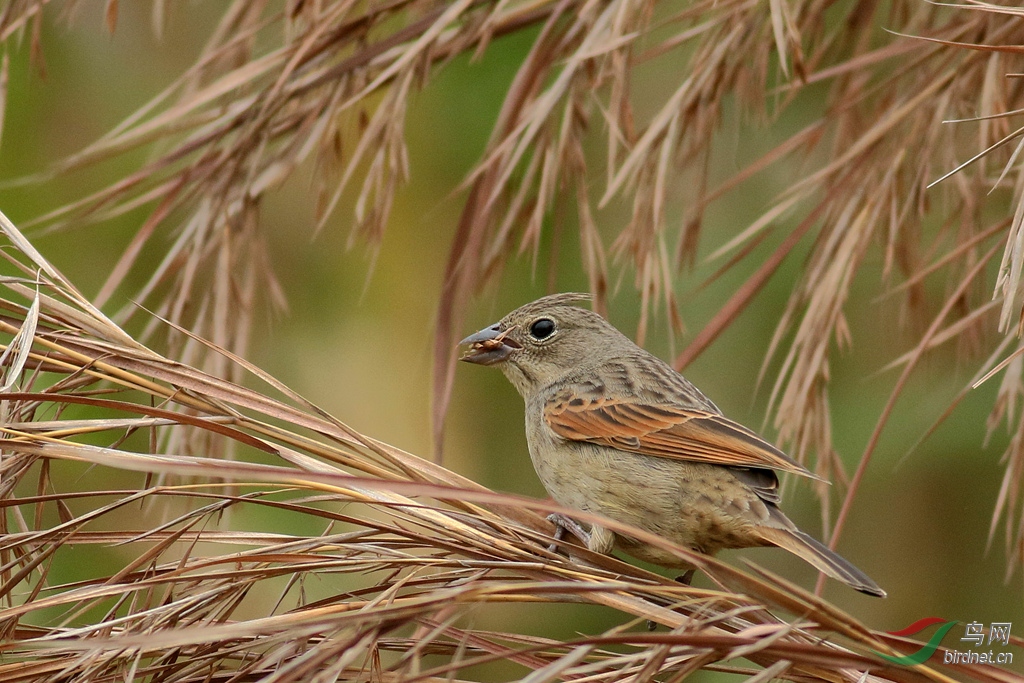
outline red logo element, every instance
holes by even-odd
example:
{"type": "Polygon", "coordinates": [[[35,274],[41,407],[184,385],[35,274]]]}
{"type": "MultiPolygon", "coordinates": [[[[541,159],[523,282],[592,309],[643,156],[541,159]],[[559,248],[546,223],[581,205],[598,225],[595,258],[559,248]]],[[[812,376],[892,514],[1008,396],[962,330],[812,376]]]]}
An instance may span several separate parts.
{"type": "Polygon", "coordinates": [[[919,620],[900,630],[894,631],[887,631],[888,634],[895,636],[907,636],[915,634],[934,624],[942,623],[946,623],[946,620],[936,617],[927,617],[919,620]]]}

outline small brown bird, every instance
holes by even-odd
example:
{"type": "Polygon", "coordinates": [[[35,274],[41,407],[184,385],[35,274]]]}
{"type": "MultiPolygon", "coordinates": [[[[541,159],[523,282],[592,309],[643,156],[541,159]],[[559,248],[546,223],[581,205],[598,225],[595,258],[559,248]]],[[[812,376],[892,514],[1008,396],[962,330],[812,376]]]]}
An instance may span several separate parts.
{"type": "MultiPolygon", "coordinates": [[[[867,575],[797,527],[779,509],[779,483],[775,470],[814,477],[809,471],[755,433],[728,418],[692,384],[663,361],[638,346],[594,312],[570,304],[589,297],[578,294],[557,294],[529,303],[460,342],[471,346],[461,360],[482,365],[498,365],[525,400],[527,440],[532,461],[545,489],[559,504],[621,521],[711,556],[721,549],[776,545],[793,553],[826,574],[866,594],[883,597],[887,594],[867,575]]],[[[668,552],[595,525],[587,531],[571,520],[553,520],[580,537],[591,551],[608,554],[616,546],[631,556],[664,566],[693,569],[668,552]]]]}

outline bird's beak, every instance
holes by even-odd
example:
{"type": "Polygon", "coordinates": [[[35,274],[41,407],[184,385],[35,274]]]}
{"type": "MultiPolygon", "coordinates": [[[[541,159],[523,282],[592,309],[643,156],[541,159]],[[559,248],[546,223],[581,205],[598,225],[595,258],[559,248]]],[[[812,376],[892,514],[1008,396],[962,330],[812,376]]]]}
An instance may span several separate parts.
{"type": "Polygon", "coordinates": [[[484,365],[491,365],[505,361],[514,351],[522,348],[519,344],[507,337],[511,329],[502,331],[497,323],[461,340],[459,346],[470,345],[469,350],[459,359],[466,362],[484,365]]]}

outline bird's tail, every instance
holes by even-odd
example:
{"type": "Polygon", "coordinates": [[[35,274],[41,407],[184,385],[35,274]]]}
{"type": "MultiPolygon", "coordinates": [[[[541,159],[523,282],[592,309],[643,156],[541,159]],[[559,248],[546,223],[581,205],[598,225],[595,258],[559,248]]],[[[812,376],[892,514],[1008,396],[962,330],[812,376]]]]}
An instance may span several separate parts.
{"type": "Polygon", "coordinates": [[[884,598],[887,593],[862,571],[842,557],[812,537],[796,529],[787,529],[763,527],[759,530],[765,540],[796,555],[827,575],[842,582],[863,593],[884,598]]]}

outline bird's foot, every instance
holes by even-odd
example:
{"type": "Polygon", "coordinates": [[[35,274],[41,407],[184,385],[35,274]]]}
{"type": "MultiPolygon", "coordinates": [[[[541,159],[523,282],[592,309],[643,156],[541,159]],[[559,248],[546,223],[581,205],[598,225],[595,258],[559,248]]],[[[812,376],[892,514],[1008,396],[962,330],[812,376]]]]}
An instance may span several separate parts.
{"type": "Polygon", "coordinates": [[[695,574],[695,569],[691,569],[686,571],[682,574],[676,577],[675,581],[687,586],[691,585],[693,578],[695,574]]]}
{"type": "Polygon", "coordinates": [[[582,527],[578,522],[558,513],[548,515],[547,520],[555,525],[556,530],[554,536],[553,541],[548,547],[548,552],[555,552],[559,544],[565,537],[566,531],[577,537],[585,546],[589,546],[591,538],[591,534],[582,527]]]}

